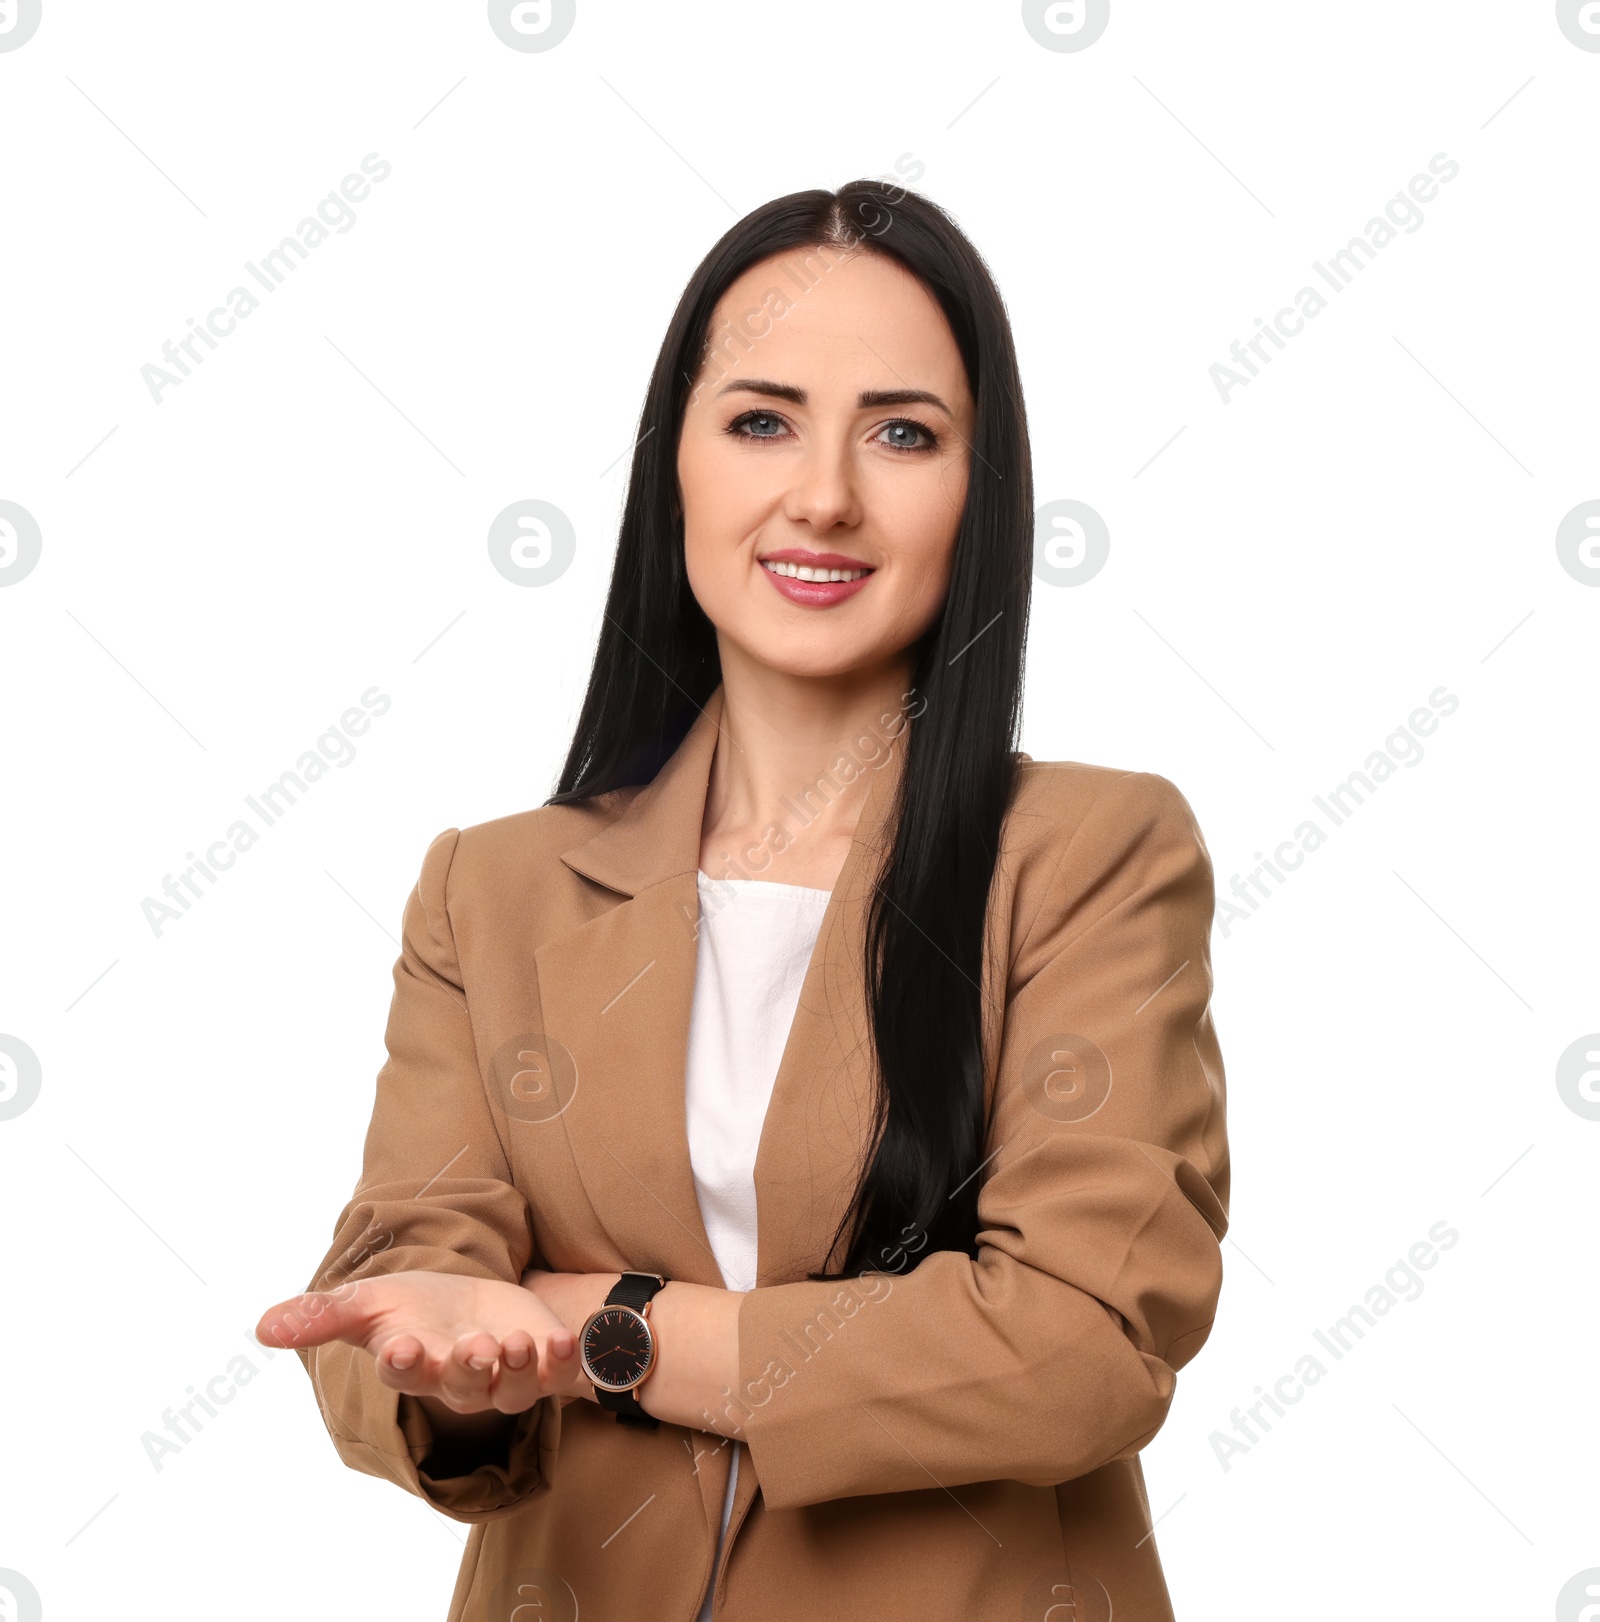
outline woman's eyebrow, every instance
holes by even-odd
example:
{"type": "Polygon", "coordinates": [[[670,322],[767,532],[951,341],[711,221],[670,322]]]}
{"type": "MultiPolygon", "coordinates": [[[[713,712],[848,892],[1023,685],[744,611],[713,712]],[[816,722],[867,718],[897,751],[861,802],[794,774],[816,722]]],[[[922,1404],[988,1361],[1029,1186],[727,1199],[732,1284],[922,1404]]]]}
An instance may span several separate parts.
{"type": "Polygon", "coordinates": [[[794,386],[761,379],[744,379],[731,381],[718,391],[718,396],[737,391],[754,393],[783,399],[797,405],[805,405],[807,398],[805,391],[794,386]]]}
{"type": "Polygon", "coordinates": [[[917,404],[931,404],[953,418],[954,414],[939,395],[929,391],[913,389],[863,391],[858,397],[858,406],[862,408],[917,404]]]}
{"type": "MultiPolygon", "coordinates": [[[[912,389],[861,391],[856,402],[860,409],[921,403],[933,405],[953,417],[953,413],[941,397],[929,391],[912,389]]],[[[806,391],[797,387],[763,379],[733,380],[717,392],[719,396],[736,391],[752,393],[783,399],[797,405],[804,405],[807,401],[806,391]]]]}

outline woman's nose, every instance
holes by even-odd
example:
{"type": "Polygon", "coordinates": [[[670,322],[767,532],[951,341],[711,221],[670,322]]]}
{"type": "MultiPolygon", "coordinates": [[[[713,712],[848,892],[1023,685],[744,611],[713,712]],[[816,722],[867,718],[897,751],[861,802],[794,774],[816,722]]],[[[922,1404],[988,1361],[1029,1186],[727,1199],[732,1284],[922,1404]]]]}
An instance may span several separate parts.
{"type": "Polygon", "coordinates": [[[794,478],[785,498],[784,515],[796,524],[804,524],[818,531],[828,531],[841,525],[852,527],[861,521],[861,504],[854,467],[847,446],[812,443],[795,468],[794,478]]]}

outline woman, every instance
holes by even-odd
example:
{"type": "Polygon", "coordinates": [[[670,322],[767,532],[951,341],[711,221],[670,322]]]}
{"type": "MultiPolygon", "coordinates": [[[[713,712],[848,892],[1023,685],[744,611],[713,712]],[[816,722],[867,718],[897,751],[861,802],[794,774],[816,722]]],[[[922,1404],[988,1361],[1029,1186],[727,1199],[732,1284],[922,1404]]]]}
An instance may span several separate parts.
{"type": "Polygon", "coordinates": [[[781,198],[737,223],[701,263],[675,312],[649,387],[599,649],[559,791],[544,807],[438,837],[411,897],[362,1179],[308,1293],[269,1310],[258,1334],[300,1350],[339,1455],[473,1525],[449,1618],[726,1618],[1170,1618],[1137,1453],[1164,1421],[1179,1369],[1206,1340],[1220,1289],[1228,1181],[1223,1072],[1209,1012],[1212,867],[1187,801],[1165,777],[1015,754],[1032,548],[1031,463],[1008,320],[986,267],[949,217],[917,195],[863,182],[781,198]]]}

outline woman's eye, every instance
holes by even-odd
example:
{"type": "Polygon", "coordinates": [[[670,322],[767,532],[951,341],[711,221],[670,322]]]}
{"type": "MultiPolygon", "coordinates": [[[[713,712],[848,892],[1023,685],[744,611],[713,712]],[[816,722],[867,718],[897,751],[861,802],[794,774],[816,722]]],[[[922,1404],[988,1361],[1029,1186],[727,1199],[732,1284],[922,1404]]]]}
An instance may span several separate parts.
{"type": "Polygon", "coordinates": [[[893,449],[911,451],[932,449],[937,442],[933,433],[920,424],[906,420],[898,420],[884,426],[879,435],[880,441],[893,449]]]}
{"type": "Polygon", "coordinates": [[[730,432],[751,438],[768,438],[777,437],[783,432],[785,425],[782,418],[773,413],[760,411],[742,414],[730,426],[730,432]]]}

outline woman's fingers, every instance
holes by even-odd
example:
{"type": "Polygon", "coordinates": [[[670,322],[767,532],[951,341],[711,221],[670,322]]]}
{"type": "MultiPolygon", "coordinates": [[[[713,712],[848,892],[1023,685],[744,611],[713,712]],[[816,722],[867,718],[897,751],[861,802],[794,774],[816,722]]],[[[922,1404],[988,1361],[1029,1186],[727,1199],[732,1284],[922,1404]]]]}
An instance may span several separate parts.
{"type": "Polygon", "coordinates": [[[546,1393],[540,1373],[539,1350],[533,1335],[528,1330],[514,1330],[503,1339],[499,1370],[492,1397],[493,1405],[505,1413],[517,1413],[529,1407],[546,1393]]]}
{"type": "Polygon", "coordinates": [[[453,1344],[440,1369],[438,1397],[448,1405],[462,1412],[475,1412],[495,1407],[490,1393],[493,1377],[500,1354],[500,1344],[496,1337],[482,1330],[459,1337],[453,1344]]]}
{"type": "Polygon", "coordinates": [[[415,1334],[402,1334],[374,1349],[380,1382],[410,1395],[433,1397],[459,1412],[501,1411],[519,1413],[547,1395],[575,1388],[581,1370],[573,1337],[565,1330],[540,1338],[525,1330],[515,1330],[499,1341],[492,1335],[479,1331],[449,1342],[439,1338],[430,1346],[415,1334]],[[553,1342],[566,1341],[565,1355],[553,1342]]]}
{"type": "Polygon", "coordinates": [[[494,1406],[487,1396],[498,1353],[498,1340],[485,1332],[473,1332],[453,1340],[444,1334],[401,1332],[371,1347],[380,1382],[409,1395],[433,1398],[461,1412],[475,1412],[494,1406]]]}
{"type": "Polygon", "coordinates": [[[515,1330],[504,1338],[498,1379],[493,1390],[494,1405],[506,1413],[520,1412],[544,1396],[567,1389],[574,1383],[579,1369],[575,1340],[566,1329],[557,1329],[539,1336],[525,1330],[515,1330]]]}
{"type": "Polygon", "coordinates": [[[436,1355],[430,1362],[428,1350],[421,1338],[414,1334],[402,1334],[374,1349],[374,1357],[380,1381],[396,1390],[413,1395],[436,1395],[437,1376],[433,1367],[439,1360],[436,1355]]]}

